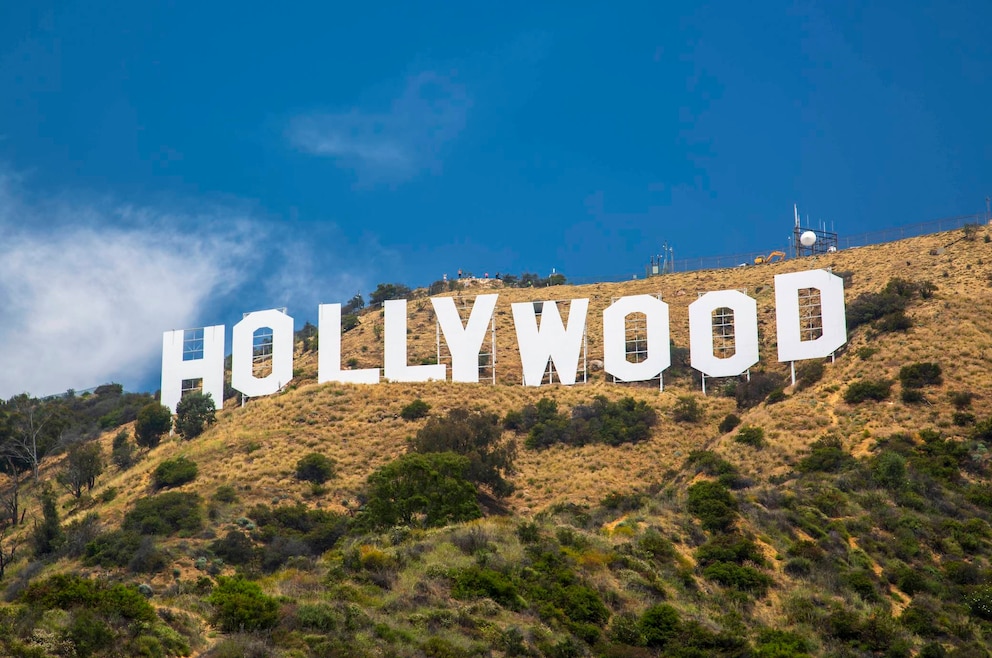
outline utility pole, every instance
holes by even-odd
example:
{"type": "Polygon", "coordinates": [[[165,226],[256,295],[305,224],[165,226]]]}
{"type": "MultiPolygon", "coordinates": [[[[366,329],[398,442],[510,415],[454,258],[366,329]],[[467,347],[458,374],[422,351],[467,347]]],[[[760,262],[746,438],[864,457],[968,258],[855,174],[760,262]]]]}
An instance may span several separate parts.
{"type": "Polygon", "coordinates": [[[992,200],[988,195],[986,198],[986,224],[992,224],[992,212],[990,212],[990,200],[992,200]]]}

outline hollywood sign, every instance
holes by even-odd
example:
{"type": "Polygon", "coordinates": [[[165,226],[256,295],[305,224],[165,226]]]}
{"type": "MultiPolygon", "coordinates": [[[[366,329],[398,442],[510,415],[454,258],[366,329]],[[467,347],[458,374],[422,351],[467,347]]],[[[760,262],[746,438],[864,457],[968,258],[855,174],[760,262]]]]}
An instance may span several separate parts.
{"type": "MultiPolygon", "coordinates": [[[[828,357],[847,341],[843,280],[824,269],[775,275],[775,294],[778,361],[789,362],[828,357]],[[800,315],[800,290],[817,289],[820,297],[819,337],[804,340],[800,315]]],[[[707,292],[689,305],[690,366],[711,378],[741,375],[759,361],[757,301],[737,290],[707,292]],[[714,354],[713,313],[718,309],[731,309],[733,317],[734,354],[726,358],[714,354]]],[[[641,294],[619,298],[603,311],[603,369],[624,383],[658,379],[671,364],[668,304],[654,296],[641,294]],[[629,361],[626,349],[627,318],[632,314],[644,314],[647,358],[638,362],[629,361]]],[[[544,302],[539,318],[533,302],[511,303],[511,308],[525,385],[540,386],[550,360],[563,385],[574,385],[584,338],[589,299],[570,300],[567,326],[563,324],[556,302],[544,302]]],[[[275,393],[293,379],[294,318],[276,309],[249,313],[232,328],[232,387],[251,398],[275,393]],[[271,330],[271,373],[259,378],[253,372],[254,337],[259,328],[271,330]]],[[[181,398],[183,380],[202,380],[202,390],[222,405],[224,386],[225,325],[216,325],[202,329],[202,348],[194,360],[184,356],[185,330],[166,331],[163,338],[161,401],[173,411],[181,398]]],[[[435,297],[430,299],[451,357],[451,382],[479,382],[479,355],[494,314],[498,293],[476,296],[467,323],[463,323],[452,297],[435,297]]],[[[415,382],[446,379],[447,364],[409,365],[407,355],[407,300],[392,300],[384,302],[384,377],[390,381],[415,382]]],[[[373,384],[380,382],[380,368],[347,370],[341,368],[341,304],[320,304],[318,316],[318,382],[373,384]]]]}

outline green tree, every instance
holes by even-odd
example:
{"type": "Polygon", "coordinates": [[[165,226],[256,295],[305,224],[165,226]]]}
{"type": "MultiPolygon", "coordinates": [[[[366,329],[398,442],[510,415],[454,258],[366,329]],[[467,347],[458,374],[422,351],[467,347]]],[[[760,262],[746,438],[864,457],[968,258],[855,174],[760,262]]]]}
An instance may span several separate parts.
{"type": "Polygon", "coordinates": [[[463,408],[454,408],[446,416],[430,418],[410,442],[411,449],[418,453],[435,453],[454,452],[469,459],[468,479],[489,489],[494,496],[504,497],[512,493],[514,487],[504,476],[513,473],[513,465],[517,449],[513,442],[501,441],[502,432],[497,414],[470,411],[463,408]]]}
{"type": "Polygon", "coordinates": [[[69,450],[62,470],[56,477],[58,483],[65,487],[76,499],[80,498],[84,487],[89,491],[95,484],[95,480],[103,471],[105,464],[102,450],[99,443],[95,441],[84,443],[76,443],[69,450]]]}
{"type": "Polygon", "coordinates": [[[193,392],[183,397],[177,405],[175,426],[177,431],[184,439],[189,440],[197,437],[205,430],[207,426],[215,422],[215,405],[210,393],[205,394],[198,392],[193,392]]]}
{"type": "Polygon", "coordinates": [[[64,543],[65,536],[60,523],[57,507],[57,499],[54,493],[46,486],[41,495],[43,520],[40,524],[36,524],[31,536],[34,552],[37,557],[43,557],[55,553],[64,543]]]}
{"type": "Polygon", "coordinates": [[[409,287],[402,284],[395,284],[379,283],[375,291],[371,292],[369,303],[373,308],[382,306],[384,302],[388,300],[407,299],[410,297],[412,291],[409,287]]]}
{"type": "Polygon", "coordinates": [[[424,526],[439,526],[481,517],[481,510],[477,502],[477,490],[467,478],[470,467],[469,458],[451,452],[439,453],[409,453],[385,465],[368,477],[366,497],[367,501],[359,519],[360,524],[370,527],[383,527],[415,524],[420,520],[424,526]]]}
{"type": "Polygon", "coordinates": [[[159,443],[162,436],[169,432],[172,427],[172,415],[169,408],[157,402],[152,402],[142,407],[138,413],[135,425],[135,440],[138,445],[147,448],[155,448],[159,443]]]}
{"type": "Polygon", "coordinates": [[[113,438],[111,459],[120,470],[125,470],[134,465],[135,461],[134,454],[135,450],[128,438],[127,430],[121,430],[113,438]]]}

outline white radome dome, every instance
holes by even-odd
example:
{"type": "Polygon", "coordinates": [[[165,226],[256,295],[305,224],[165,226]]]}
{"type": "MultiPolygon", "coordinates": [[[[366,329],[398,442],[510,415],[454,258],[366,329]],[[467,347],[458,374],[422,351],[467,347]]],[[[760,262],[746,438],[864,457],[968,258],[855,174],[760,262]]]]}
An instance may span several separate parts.
{"type": "Polygon", "coordinates": [[[802,233],[800,237],[800,243],[806,247],[810,247],[816,242],[817,238],[816,234],[812,231],[809,230],[802,233]]]}

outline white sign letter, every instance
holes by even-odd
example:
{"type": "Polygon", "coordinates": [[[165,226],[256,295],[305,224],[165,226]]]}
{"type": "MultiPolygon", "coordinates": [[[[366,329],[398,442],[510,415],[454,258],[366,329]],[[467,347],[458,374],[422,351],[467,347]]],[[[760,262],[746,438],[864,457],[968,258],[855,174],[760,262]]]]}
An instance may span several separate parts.
{"type": "Polygon", "coordinates": [[[318,383],[332,382],[374,384],[379,382],[379,368],[352,370],[341,370],[341,304],[320,304],[318,310],[318,383]]]}
{"type": "Polygon", "coordinates": [[[556,303],[552,301],[543,302],[540,329],[537,322],[534,302],[511,303],[524,377],[524,385],[540,386],[549,357],[553,363],[562,384],[571,385],[575,383],[578,360],[581,350],[589,299],[572,299],[569,308],[569,327],[565,330],[556,303]]]}
{"type": "Polygon", "coordinates": [[[407,364],[407,305],[406,300],[389,300],[384,302],[385,328],[384,360],[385,376],[392,381],[405,382],[419,382],[433,380],[445,380],[445,364],[438,364],[411,366],[407,364]]]}
{"type": "Polygon", "coordinates": [[[669,309],[667,304],[659,299],[650,295],[635,295],[620,298],[603,311],[604,368],[610,375],[627,382],[650,380],[658,376],[671,365],[669,318],[669,309]],[[633,363],[627,360],[626,343],[626,317],[634,313],[643,313],[646,317],[646,329],[647,359],[638,363],[633,363]]]}
{"type": "Polygon", "coordinates": [[[775,284],[778,360],[783,362],[827,357],[847,342],[843,279],[822,269],[775,275],[775,284]],[[820,312],[822,335],[814,340],[802,340],[800,323],[799,290],[815,287],[820,293],[820,312]]]}
{"type": "Polygon", "coordinates": [[[257,397],[276,393],[293,378],[293,318],[275,309],[250,313],[234,326],[232,340],[232,387],[249,397],[257,397]],[[253,372],[254,334],[259,328],[269,328],[272,332],[272,370],[268,376],[261,378],[256,377],[253,372]]]}
{"type": "Polygon", "coordinates": [[[200,329],[169,331],[163,333],[161,403],[175,413],[176,407],[181,398],[183,380],[202,379],[202,393],[211,395],[217,409],[223,406],[224,375],[225,325],[216,325],[200,329]],[[184,353],[194,357],[184,360],[184,353]],[[188,330],[190,341],[185,341],[188,330]]]}
{"type": "Polygon", "coordinates": [[[485,294],[476,296],[466,327],[462,325],[462,321],[451,297],[430,298],[452,359],[452,381],[461,382],[477,383],[479,378],[479,352],[494,311],[498,294],[485,294]]]}
{"type": "Polygon", "coordinates": [[[709,377],[725,377],[739,375],[759,361],[757,312],[756,300],[736,290],[726,290],[706,293],[689,305],[690,345],[691,366],[709,377]],[[733,334],[735,353],[730,357],[717,357],[714,353],[713,328],[713,311],[720,308],[730,308],[733,312],[733,334]]]}

